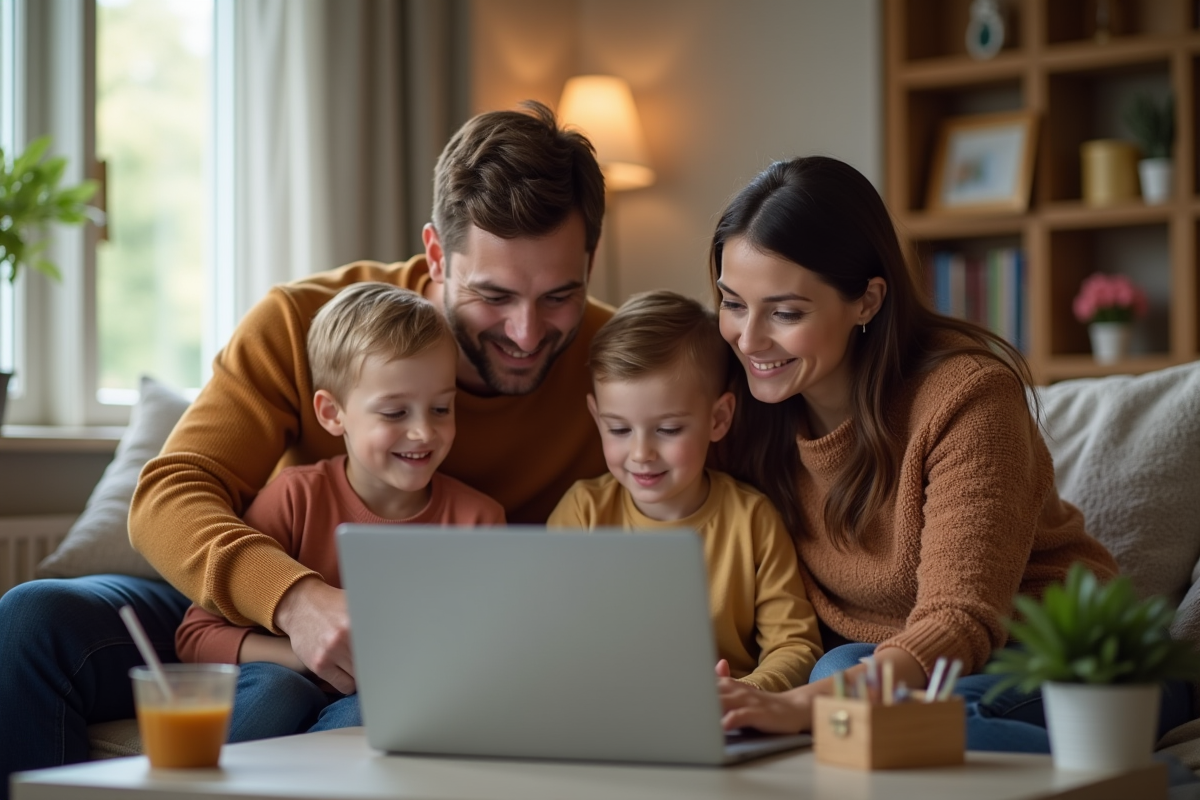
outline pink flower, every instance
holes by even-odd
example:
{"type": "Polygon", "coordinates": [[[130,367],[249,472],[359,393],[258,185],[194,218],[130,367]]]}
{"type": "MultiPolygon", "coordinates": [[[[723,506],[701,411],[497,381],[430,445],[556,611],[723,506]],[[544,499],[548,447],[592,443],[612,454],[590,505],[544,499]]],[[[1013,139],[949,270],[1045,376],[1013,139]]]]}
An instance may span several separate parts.
{"type": "Polygon", "coordinates": [[[1101,273],[1093,273],[1082,282],[1079,293],[1073,300],[1072,309],[1077,319],[1083,323],[1110,321],[1128,322],[1145,314],[1148,306],[1147,299],[1143,291],[1124,275],[1108,275],[1101,273]]]}

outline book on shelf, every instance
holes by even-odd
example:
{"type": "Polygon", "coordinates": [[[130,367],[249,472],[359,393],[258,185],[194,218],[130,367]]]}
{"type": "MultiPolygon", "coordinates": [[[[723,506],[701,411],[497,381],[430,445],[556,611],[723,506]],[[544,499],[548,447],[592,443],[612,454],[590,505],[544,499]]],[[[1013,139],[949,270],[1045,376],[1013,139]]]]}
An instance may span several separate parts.
{"type": "Polygon", "coordinates": [[[937,251],[932,256],[932,291],[935,310],[939,313],[974,322],[1004,338],[1025,353],[1027,345],[1028,312],[1026,303],[1024,257],[1018,247],[1001,247],[978,253],[967,253],[959,251],[937,251]]]}

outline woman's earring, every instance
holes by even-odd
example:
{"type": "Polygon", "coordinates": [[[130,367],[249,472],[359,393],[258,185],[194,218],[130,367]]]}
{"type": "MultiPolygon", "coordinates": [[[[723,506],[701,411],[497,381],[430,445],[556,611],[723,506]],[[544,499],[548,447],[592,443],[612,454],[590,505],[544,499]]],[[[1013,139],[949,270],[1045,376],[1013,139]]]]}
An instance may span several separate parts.
{"type": "Polygon", "coordinates": [[[866,326],[865,322],[863,322],[861,328],[862,326],[862,333],[866,334],[866,326]]]}

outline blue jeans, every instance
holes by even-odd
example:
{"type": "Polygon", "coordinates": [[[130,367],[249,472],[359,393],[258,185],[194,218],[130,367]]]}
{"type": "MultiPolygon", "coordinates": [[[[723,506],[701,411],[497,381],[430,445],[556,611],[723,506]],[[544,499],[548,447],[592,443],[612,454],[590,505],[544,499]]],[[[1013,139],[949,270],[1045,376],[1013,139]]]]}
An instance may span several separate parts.
{"type": "MultiPolygon", "coordinates": [[[[966,707],[967,746],[969,750],[1039,753],[1049,753],[1050,749],[1040,690],[1027,695],[1016,689],[1008,689],[985,704],[982,698],[1002,677],[980,673],[961,678],[956,685],[955,694],[963,697],[966,707]]],[[[1191,696],[1188,685],[1180,681],[1168,681],[1163,684],[1158,736],[1192,719],[1191,696]]],[[[873,653],[875,644],[852,643],[833,648],[820,659],[814,667],[809,681],[816,681],[858,664],[860,659],[873,653]]]]}
{"type": "Polygon", "coordinates": [[[0,597],[0,800],[9,797],[9,777],[12,772],[54,766],[87,760],[89,753],[86,725],[135,716],[128,669],[144,663],[117,612],[126,603],[134,608],[161,660],[175,662],[174,634],[190,601],[166,582],[116,575],[98,575],[78,578],[38,580],[19,585],[0,597]]]}
{"type": "Polygon", "coordinates": [[[267,662],[249,662],[241,666],[231,722],[229,742],[239,742],[301,733],[362,725],[357,694],[345,695],[325,692],[311,679],[282,666],[267,662]]]}

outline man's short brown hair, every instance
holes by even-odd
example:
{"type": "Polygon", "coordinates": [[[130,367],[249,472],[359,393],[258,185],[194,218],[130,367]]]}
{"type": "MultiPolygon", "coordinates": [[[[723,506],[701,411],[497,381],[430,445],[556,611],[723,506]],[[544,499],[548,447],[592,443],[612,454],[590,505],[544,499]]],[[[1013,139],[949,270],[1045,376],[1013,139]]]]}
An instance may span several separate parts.
{"type": "Polygon", "coordinates": [[[731,349],[721,336],[716,315],[697,301],[671,291],[657,290],[633,295],[595,335],[591,342],[589,360],[595,382],[634,380],[652,374],[681,369],[690,370],[700,378],[701,385],[712,391],[714,400],[728,389],[731,349]]]}
{"type": "Polygon", "coordinates": [[[525,101],[522,111],[497,111],[480,114],[463,125],[446,146],[436,164],[434,176],[433,222],[446,253],[462,252],[470,224],[504,239],[543,236],[557,229],[573,211],[579,211],[585,224],[585,251],[594,254],[600,235],[605,202],[604,181],[592,144],[581,133],[560,129],[551,109],[535,101],[525,101]]]}
{"type": "Polygon", "coordinates": [[[347,394],[358,383],[364,361],[370,356],[377,355],[389,360],[411,358],[424,352],[442,341],[455,342],[443,315],[434,305],[416,292],[380,282],[360,282],[343,289],[318,311],[308,332],[307,348],[314,390],[327,389],[340,402],[345,402],[347,394]]]}

